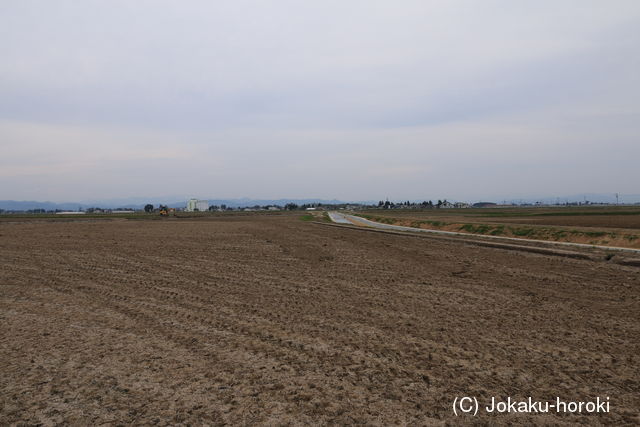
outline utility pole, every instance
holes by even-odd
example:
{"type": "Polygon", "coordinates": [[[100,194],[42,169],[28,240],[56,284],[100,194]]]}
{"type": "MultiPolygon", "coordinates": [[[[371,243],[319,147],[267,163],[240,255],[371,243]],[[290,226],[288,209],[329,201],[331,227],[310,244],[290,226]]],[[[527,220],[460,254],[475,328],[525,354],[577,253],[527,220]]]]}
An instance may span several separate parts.
{"type": "Polygon", "coordinates": [[[620,204],[619,203],[619,193],[615,193],[616,201],[616,205],[620,204]]]}

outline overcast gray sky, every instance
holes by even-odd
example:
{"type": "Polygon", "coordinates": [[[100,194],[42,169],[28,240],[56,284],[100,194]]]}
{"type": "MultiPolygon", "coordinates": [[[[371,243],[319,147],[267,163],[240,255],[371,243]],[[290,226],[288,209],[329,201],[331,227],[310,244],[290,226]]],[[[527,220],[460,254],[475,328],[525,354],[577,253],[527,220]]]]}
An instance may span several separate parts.
{"type": "Polygon", "coordinates": [[[316,197],[354,200],[446,198],[460,200],[554,196],[581,193],[640,193],[640,1],[626,1],[454,1],[331,1],[228,1],[0,0],[0,199],[68,201],[139,196],[194,196],[206,198],[293,198],[316,197]]]}

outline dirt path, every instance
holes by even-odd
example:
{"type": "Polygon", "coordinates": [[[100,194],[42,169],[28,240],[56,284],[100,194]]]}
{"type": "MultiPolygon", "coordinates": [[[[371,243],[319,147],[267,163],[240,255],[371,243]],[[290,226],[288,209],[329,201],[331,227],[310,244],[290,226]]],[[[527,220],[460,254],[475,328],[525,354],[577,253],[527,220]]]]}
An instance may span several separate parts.
{"type": "Polygon", "coordinates": [[[493,424],[520,423],[583,423],[616,425],[639,423],[640,393],[640,268],[468,246],[463,244],[318,226],[290,217],[253,217],[200,221],[47,222],[0,224],[0,424],[100,424],[201,423],[218,424],[419,424],[460,423],[451,410],[454,397],[471,394],[485,400],[492,396],[582,400],[610,395],[612,412],[599,415],[481,415],[480,420],[493,424]]]}

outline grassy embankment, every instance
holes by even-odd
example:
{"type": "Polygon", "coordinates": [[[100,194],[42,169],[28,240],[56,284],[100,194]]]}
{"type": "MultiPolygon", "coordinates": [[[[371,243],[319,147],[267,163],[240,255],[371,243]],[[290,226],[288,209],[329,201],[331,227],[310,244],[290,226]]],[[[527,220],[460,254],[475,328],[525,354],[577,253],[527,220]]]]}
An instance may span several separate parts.
{"type": "Polygon", "coordinates": [[[332,222],[330,218],[329,217],[327,212],[316,212],[312,213],[307,213],[299,217],[300,220],[305,221],[313,221],[332,222]]]}

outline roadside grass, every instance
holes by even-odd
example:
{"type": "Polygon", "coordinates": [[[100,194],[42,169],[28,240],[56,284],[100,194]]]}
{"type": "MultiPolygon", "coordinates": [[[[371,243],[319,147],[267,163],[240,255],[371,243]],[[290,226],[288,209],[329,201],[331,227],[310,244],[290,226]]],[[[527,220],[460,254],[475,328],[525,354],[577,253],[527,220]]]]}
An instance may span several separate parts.
{"type": "Polygon", "coordinates": [[[322,212],[321,214],[317,213],[313,214],[309,213],[307,213],[298,217],[299,220],[307,222],[312,221],[332,222],[327,212],[322,212]]]}
{"type": "Polygon", "coordinates": [[[491,231],[493,227],[489,225],[483,224],[462,224],[464,225],[460,226],[459,230],[464,231],[475,234],[488,234],[490,230],[491,231]]]}
{"type": "Polygon", "coordinates": [[[501,225],[497,226],[488,234],[496,236],[500,235],[504,235],[505,230],[505,226],[501,225]]]}
{"type": "Polygon", "coordinates": [[[585,235],[589,237],[602,237],[608,234],[605,232],[584,232],[585,235]]]}
{"type": "Polygon", "coordinates": [[[365,214],[355,214],[355,216],[358,216],[369,220],[386,224],[391,224],[391,225],[395,224],[398,220],[395,218],[376,216],[365,214]]]}
{"type": "Polygon", "coordinates": [[[537,231],[533,228],[527,227],[509,227],[510,230],[513,235],[519,237],[531,237],[535,235],[537,231]]]}

